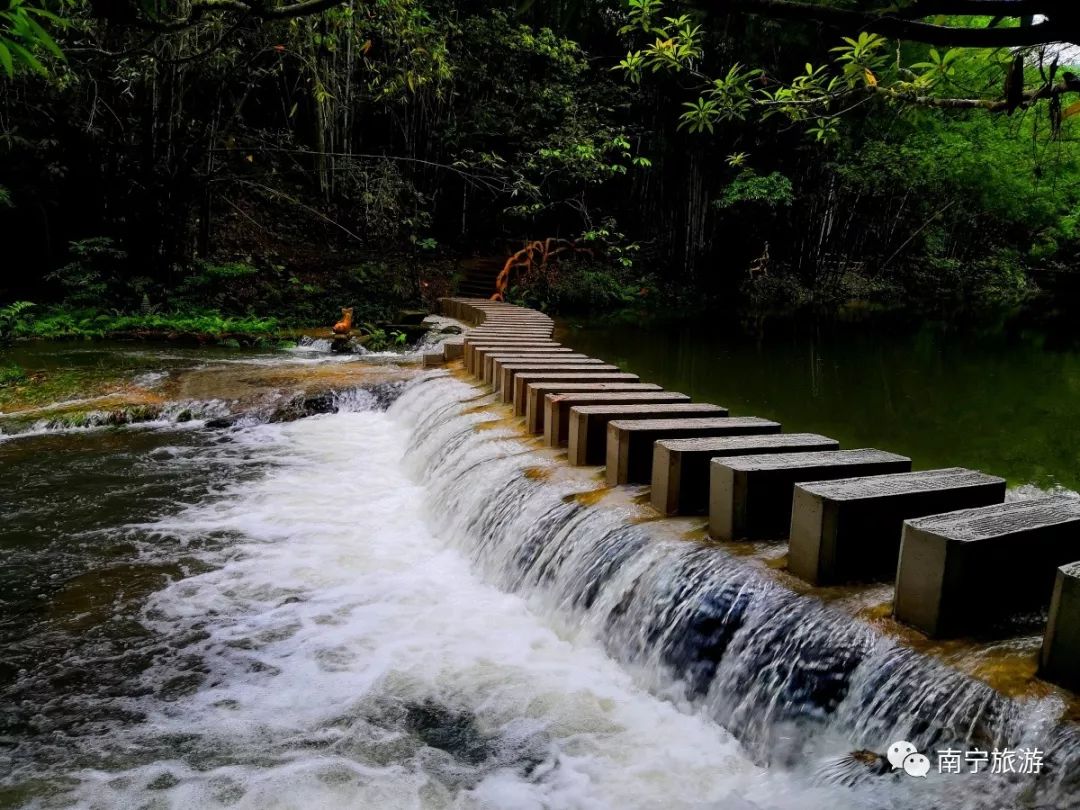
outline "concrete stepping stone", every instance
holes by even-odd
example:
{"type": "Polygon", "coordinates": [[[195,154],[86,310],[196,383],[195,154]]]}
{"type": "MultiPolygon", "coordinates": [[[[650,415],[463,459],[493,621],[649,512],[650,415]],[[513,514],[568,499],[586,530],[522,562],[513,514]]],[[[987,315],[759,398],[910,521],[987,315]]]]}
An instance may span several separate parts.
{"type": "Polygon", "coordinates": [[[606,482],[612,486],[631,483],[647,483],[651,481],[655,442],[659,440],[695,437],[709,437],[763,434],[779,434],[782,428],[780,423],[756,417],[723,417],[712,418],[625,420],[612,420],[607,427],[606,456],[606,482]]]}
{"type": "Polygon", "coordinates": [[[526,427],[529,433],[543,434],[545,409],[543,405],[547,394],[612,393],[643,392],[648,391],[657,392],[662,391],[661,386],[649,383],[627,382],[541,382],[528,385],[526,409],[526,427]]]}
{"type": "Polygon", "coordinates": [[[494,391],[512,390],[517,373],[582,373],[601,372],[612,373],[622,371],[616,366],[604,363],[597,359],[589,358],[585,360],[555,361],[524,361],[500,365],[498,385],[493,384],[494,391]]]}
{"type": "Polygon", "coordinates": [[[1056,496],[951,512],[906,521],[903,529],[896,583],[894,610],[896,618],[934,637],[953,637],[984,630],[1018,612],[1044,608],[1050,600],[1057,568],[1080,557],[1080,499],[1056,496]]]}
{"type": "Polygon", "coordinates": [[[571,407],[567,440],[569,464],[577,466],[604,464],[606,457],[606,430],[609,422],[618,419],[659,419],[702,418],[721,418],[729,416],[726,408],[707,403],[674,402],[658,404],[601,405],[579,405],[571,407]]]}
{"type": "Polygon", "coordinates": [[[703,514],[708,510],[710,466],[711,458],[773,453],[811,452],[840,449],[837,440],[811,433],[780,434],[771,435],[731,436],[659,440],[654,446],[651,485],[651,498],[653,507],[663,514],[703,514]]]}
{"type": "Polygon", "coordinates": [[[1074,691],[1080,691],[1080,562],[1073,562],[1058,568],[1051,600],[1048,620],[1040,656],[1040,676],[1074,691]]]}
{"type": "MultiPolygon", "coordinates": [[[[512,385],[503,388],[500,384],[500,395],[508,402],[513,401],[515,415],[527,415],[527,408],[531,393],[528,386],[533,383],[558,383],[569,384],[580,383],[584,384],[597,383],[640,383],[638,375],[629,373],[617,372],[592,372],[567,374],[539,372],[528,372],[515,374],[512,385]]],[[[538,405],[542,415],[543,394],[536,398],[535,409],[538,405]]],[[[544,394],[553,392],[545,390],[544,394]]]]}
{"type": "Polygon", "coordinates": [[[851,450],[755,455],[713,459],[710,463],[709,529],[713,537],[720,540],[765,539],[782,539],[787,537],[790,527],[793,494],[795,483],[911,471],[911,460],[906,457],[874,449],[851,450]]]}
{"type": "Polygon", "coordinates": [[[557,350],[568,352],[572,351],[551,340],[523,339],[515,339],[510,341],[492,340],[494,341],[465,342],[464,355],[466,369],[470,371],[474,369],[478,352],[501,350],[505,352],[523,350],[531,351],[537,349],[557,350]]]}
{"type": "Polygon", "coordinates": [[[505,354],[497,354],[489,355],[485,358],[483,367],[484,371],[483,381],[492,384],[494,390],[499,390],[499,383],[502,378],[501,369],[505,366],[528,362],[546,363],[582,363],[590,360],[592,364],[602,364],[602,362],[583,354],[570,352],[563,354],[538,352],[518,354],[510,351],[505,354]]]}
{"type": "Polygon", "coordinates": [[[532,347],[497,346],[493,347],[480,347],[474,350],[472,370],[475,375],[482,377],[486,381],[491,379],[492,357],[518,358],[525,359],[548,357],[555,359],[562,357],[573,358],[579,358],[588,356],[563,347],[539,346],[532,347]]]}
{"type": "Polygon", "coordinates": [[[793,497],[788,570],[811,584],[826,585],[857,581],[891,580],[896,573],[904,520],[942,513],[1003,503],[1007,484],[1004,479],[962,467],[796,484],[793,497]]]}
{"type": "Polygon", "coordinates": [[[548,446],[558,447],[567,444],[569,433],[570,409],[576,406],[603,405],[636,405],[686,403],[690,400],[689,396],[681,393],[659,390],[661,391],[613,393],[572,393],[563,395],[549,394],[544,397],[543,435],[548,446]]]}

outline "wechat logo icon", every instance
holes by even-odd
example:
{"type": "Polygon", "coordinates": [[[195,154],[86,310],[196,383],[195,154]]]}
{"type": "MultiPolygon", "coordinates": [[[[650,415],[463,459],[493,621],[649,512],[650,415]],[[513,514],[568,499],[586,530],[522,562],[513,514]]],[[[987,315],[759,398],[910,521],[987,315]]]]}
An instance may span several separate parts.
{"type": "Polygon", "coordinates": [[[908,741],[896,741],[889,747],[886,756],[894,770],[902,769],[909,776],[920,778],[925,778],[930,769],[930,760],[926,755],[919,753],[916,747],[908,741]]]}

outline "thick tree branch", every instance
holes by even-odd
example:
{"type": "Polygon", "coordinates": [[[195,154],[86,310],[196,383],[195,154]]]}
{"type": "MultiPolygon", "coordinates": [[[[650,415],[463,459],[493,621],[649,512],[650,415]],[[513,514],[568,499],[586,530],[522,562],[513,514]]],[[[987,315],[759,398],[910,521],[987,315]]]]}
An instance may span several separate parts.
{"type": "Polygon", "coordinates": [[[1009,112],[1017,108],[1026,108],[1040,101],[1067,94],[1080,92],[1080,79],[1072,74],[1067,74],[1063,80],[1053,85],[1047,84],[1035,89],[1025,92],[1018,102],[1002,99],[950,98],[908,93],[890,87],[874,86],[867,88],[872,92],[905,103],[932,108],[952,110],[980,110],[992,112],[1009,112]]]}
{"type": "Polygon", "coordinates": [[[921,0],[899,9],[894,6],[859,9],[838,8],[797,0],[718,0],[716,7],[723,11],[755,14],[773,18],[822,23],[848,32],[868,31],[892,38],[925,43],[936,46],[989,48],[1034,46],[1059,42],[1080,43],[1080,22],[1077,10],[1057,0],[921,0]],[[1045,16],[1045,20],[1034,25],[979,27],[948,26],[922,21],[923,17],[949,13],[964,16],[992,14],[999,16],[1045,16]]]}

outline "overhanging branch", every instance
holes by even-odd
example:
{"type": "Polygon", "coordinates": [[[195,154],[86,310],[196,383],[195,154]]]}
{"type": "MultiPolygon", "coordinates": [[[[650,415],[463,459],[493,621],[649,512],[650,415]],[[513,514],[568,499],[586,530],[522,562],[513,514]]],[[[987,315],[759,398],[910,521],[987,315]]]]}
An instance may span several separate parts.
{"type": "Polygon", "coordinates": [[[1054,0],[920,0],[900,8],[893,5],[878,8],[844,9],[796,0],[715,0],[717,9],[725,12],[748,13],[772,18],[821,23],[848,32],[868,31],[888,37],[944,47],[998,48],[1035,46],[1060,42],[1080,43],[1080,16],[1075,9],[1065,10],[1066,3],[1054,0]],[[979,27],[952,26],[926,22],[924,18],[943,14],[963,16],[988,15],[1014,17],[1044,16],[1045,20],[1033,25],[979,27]]]}

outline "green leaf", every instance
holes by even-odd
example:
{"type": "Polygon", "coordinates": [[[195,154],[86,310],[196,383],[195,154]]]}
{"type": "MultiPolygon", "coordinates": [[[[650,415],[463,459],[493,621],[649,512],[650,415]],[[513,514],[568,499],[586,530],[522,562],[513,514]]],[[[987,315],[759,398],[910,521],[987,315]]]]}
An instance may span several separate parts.
{"type": "Polygon", "coordinates": [[[14,67],[12,55],[4,40],[0,38],[0,64],[9,78],[14,75],[14,67]]]}
{"type": "Polygon", "coordinates": [[[48,75],[48,71],[45,67],[31,52],[21,45],[13,41],[8,40],[8,46],[20,60],[33,70],[42,75],[48,75]]]}
{"type": "Polygon", "coordinates": [[[65,59],[64,54],[46,30],[38,23],[29,16],[25,16],[25,22],[32,32],[36,42],[45,48],[57,58],[61,60],[65,59]]]}

